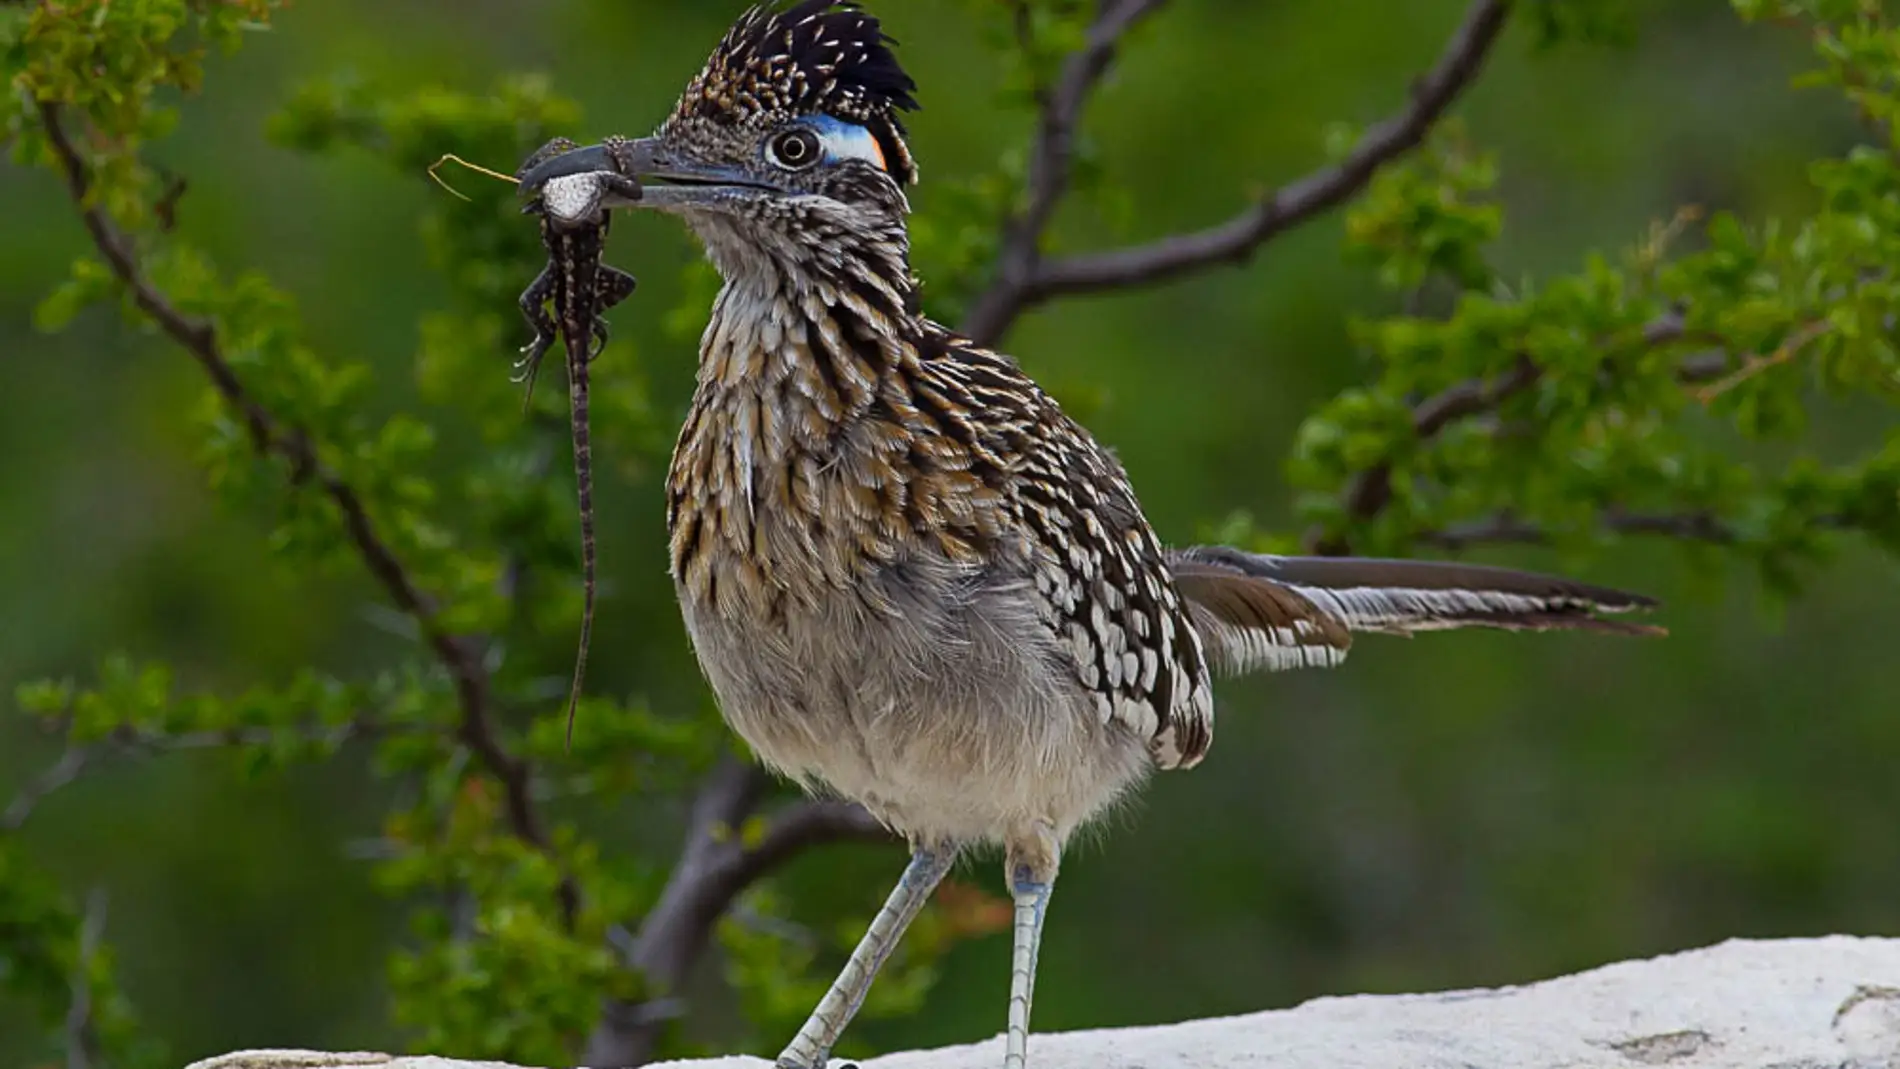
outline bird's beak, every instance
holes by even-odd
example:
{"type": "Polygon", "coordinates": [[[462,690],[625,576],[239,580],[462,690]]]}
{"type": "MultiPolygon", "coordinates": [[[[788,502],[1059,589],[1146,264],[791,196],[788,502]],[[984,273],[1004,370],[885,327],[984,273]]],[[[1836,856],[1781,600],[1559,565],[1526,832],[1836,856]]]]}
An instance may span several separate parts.
{"type": "Polygon", "coordinates": [[[735,168],[700,163],[682,158],[660,137],[631,140],[610,139],[600,144],[574,149],[541,162],[521,177],[519,191],[527,197],[535,194],[550,181],[566,177],[607,171],[636,179],[643,189],[637,198],[609,191],[602,199],[601,207],[681,208],[721,200],[741,190],[757,191],[768,187],[735,168]]]}

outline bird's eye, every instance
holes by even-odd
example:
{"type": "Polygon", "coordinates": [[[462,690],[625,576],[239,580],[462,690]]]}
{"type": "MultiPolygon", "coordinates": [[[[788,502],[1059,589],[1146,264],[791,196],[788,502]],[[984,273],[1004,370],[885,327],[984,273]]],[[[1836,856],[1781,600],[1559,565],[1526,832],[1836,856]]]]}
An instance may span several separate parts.
{"type": "Polygon", "coordinates": [[[799,170],[809,167],[818,161],[822,149],[817,135],[808,129],[799,128],[786,131],[775,136],[768,144],[768,155],[774,164],[790,170],[799,170]]]}

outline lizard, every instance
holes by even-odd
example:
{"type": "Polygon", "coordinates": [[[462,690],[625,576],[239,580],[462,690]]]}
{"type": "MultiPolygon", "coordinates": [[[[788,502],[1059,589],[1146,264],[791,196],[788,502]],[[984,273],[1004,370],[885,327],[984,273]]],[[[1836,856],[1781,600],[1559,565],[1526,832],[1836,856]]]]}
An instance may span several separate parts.
{"type": "MultiPolygon", "coordinates": [[[[611,217],[600,202],[610,192],[624,199],[638,199],[641,187],[635,178],[608,170],[562,177],[535,187],[522,212],[540,216],[540,234],[549,261],[520,297],[520,308],[536,334],[515,366],[515,381],[525,383],[524,408],[530,403],[541,361],[558,339],[565,349],[570,401],[570,421],[580,517],[583,584],[583,611],[577,655],[567,709],[567,741],[571,746],[574,718],[583,686],[591,638],[596,588],[596,564],[587,367],[605,346],[610,335],[602,314],[628,297],[638,284],[633,275],[601,262],[611,217]]],[[[545,160],[577,147],[571,140],[557,137],[528,157],[515,176],[521,180],[545,160]]]]}

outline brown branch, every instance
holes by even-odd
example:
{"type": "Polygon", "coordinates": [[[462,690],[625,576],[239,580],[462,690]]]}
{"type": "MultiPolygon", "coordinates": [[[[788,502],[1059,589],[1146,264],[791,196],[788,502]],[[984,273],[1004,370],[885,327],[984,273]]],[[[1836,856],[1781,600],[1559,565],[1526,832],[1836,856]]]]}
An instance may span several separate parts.
{"type": "Polygon", "coordinates": [[[745,849],[733,862],[735,881],[743,886],[780,867],[808,847],[842,841],[896,841],[894,835],[859,805],[833,800],[807,800],[786,808],[769,820],[758,842],[745,849]]]}
{"type": "MultiPolygon", "coordinates": [[[[1530,388],[1541,376],[1541,369],[1521,354],[1511,370],[1495,380],[1468,380],[1448,388],[1419,403],[1412,412],[1413,438],[1419,442],[1427,442],[1459,419],[1490,412],[1507,399],[1530,388]]],[[[1382,461],[1356,475],[1345,492],[1345,511],[1349,522],[1366,522],[1380,515],[1393,499],[1392,461],[1382,461]]],[[[1316,529],[1307,536],[1310,550],[1321,555],[1341,556],[1350,554],[1350,546],[1342,536],[1328,537],[1316,529]]]]}
{"type": "Polygon", "coordinates": [[[1149,285],[1220,264],[1246,262],[1267,242],[1351,198],[1367,185],[1380,168],[1419,145],[1452,105],[1475,80],[1506,22],[1512,0],[1475,0],[1434,67],[1415,83],[1406,109],[1370,128],[1343,160],[1290,183],[1229,220],[1201,231],[1172,235],[1147,244],[1112,251],[1082,254],[1044,263],[1016,276],[1005,270],[973,311],[968,332],[977,339],[997,338],[1022,311],[1061,296],[1149,285]]]}
{"type": "MultiPolygon", "coordinates": [[[[350,543],[392,603],[416,623],[422,638],[452,678],[461,714],[456,735],[502,785],[510,827],[517,837],[543,851],[552,849],[531,802],[529,763],[509,753],[497,736],[490,707],[489,678],[476,644],[443,628],[430,598],[421,590],[378,529],[358,491],[322,462],[304,430],[283,425],[247,391],[222,349],[214,323],[186,316],[145,277],[130,239],[91,198],[91,185],[83,157],[67,133],[56,102],[40,101],[39,113],[70,195],[95,246],[138,307],[200,364],[225,402],[238,413],[257,452],[285,460],[295,484],[315,484],[339,512],[350,543]]],[[[578,908],[578,890],[570,880],[563,883],[561,894],[563,912],[571,919],[578,908]]]]}
{"type": "MultiPolygon", "coordinates": [[[[1168,0],[1103,0],[1083,46],[1070,56],[1054,89],[1037,92],[1040,109],[1039,124],[1030,155],[1026,203],[1021,213],[1005,223],[993,284],[975,303],[964,327],[968,336],[985,345],[996,341],[1026,306],[1041,263],[1040,243],[1072,181],[1076,130],[1085,106],[1111,65],[1122,39],[1137,23],[1160,8],[1168,0]]],[[[1025,9],[1019,8],[1018,36],[1025,34],[1020,19],[1025,9]]]]}
{"type": "MultiPolygon", "coordinates": [[[[771,816],[756,843],[741,843],[739,830],[752,816],[772,782],[760,768],[727,757],[708,776],[695,801],[682,854],[658,900],[625,950],[628,965],[643,978],[653,996],[663,999],[680,988],[710,942],[716,924],[744,890],[811,846],[853,840],[873,841],[890,840],[890,834],[859,806],[835,801],[801,801],[771,816]]],[[[582,1063],[597,1066],[638,1066],[650,1060],[667,1014],[654,1011],[653,1005],[609,1002],[588,1042],[582,1063]]]]}

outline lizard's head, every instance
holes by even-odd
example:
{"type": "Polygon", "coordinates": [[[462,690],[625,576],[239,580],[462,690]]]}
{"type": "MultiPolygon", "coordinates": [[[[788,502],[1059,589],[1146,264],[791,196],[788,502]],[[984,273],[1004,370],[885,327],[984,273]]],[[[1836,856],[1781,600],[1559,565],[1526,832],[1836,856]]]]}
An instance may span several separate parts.
{"type": "Polygon", "coordinates": [[[891,267],[907,262],[905,187],[918,178],[898,112],[915,108],[914,83],[899,65],[877,20],[850,2],[806,0],[789,7],[762,4],[739,17],[653,137],[581,148],[546,160],[523,175],[523,191],[532,193],[552,179],[605,171],[637,179],[644,189],[638,198],[608,197],[607,206],[637,206],[682,215],[694,227],[727,277],[753,268],[838,266],[839,257],[891,267]]]}

